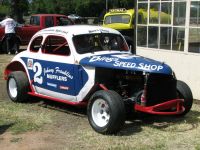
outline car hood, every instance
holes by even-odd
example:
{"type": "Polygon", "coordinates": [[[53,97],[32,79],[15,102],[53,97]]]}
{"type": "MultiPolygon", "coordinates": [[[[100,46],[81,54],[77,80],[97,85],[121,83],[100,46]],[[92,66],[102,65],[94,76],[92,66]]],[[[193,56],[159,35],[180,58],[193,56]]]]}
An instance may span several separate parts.
{"type": "Polygon", "coordinates": [[[118,69],[129,70],[136,71],[140,71],[152,73],[171,74],[172,74],[172,69],[166,64],[162,62],[157,61],[147,58],[131,54],[125,53],[114,53],[116,54],[111,54],[95,55],[89,56],[81,59],[79,63],[82,65],[86,66],[97,67],[107,68],[118,69]]]}

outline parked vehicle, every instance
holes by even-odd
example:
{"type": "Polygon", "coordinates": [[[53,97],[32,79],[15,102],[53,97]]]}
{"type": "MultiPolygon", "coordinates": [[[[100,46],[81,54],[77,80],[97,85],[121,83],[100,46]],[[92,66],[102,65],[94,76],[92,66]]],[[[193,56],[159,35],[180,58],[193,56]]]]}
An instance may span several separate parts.
{"type": "MultiPolygon", "coordinates": [[[[128,10],[124,8],[119,8],[115,9],[110,9],[108,13],[105,14],[103,22],[103,26],[106,27],[112,28],[117,30],[123,34],[129,46],[133,47],[134,41],[133,43],[134,29],[134,18],[135,12],[134,14],[134,9],[128,9],[128,10]]],[[[154,23],[158,23],[159,16],[158,15],[160,14],[161,23],[164,24],[169,24],[171,17],[170,15],[165,13],[166,12],[159,12],[153,9],[150,10],[149,22],[153,24],[154,23]]],[[[148,15],[147,10],[143,9],[139,9],[138,12],[138,18],[137,23],[139,24],[143,24],[143,25],[147,24],[147,19],[148,15]]]]}
{"type": "Polygon", "coordinates": [[[134,9],[131,9],[127,10],[124,8],[119,8],[117,9],[110,9],[108,13],[105,14],[103,22],[103,26],[106,27],[112,28],[117,30],[121,32],[125,37],[126,41],[127,41],[128,45],[133,47],[133,43],[134,27],[134,9]]]}
{"type": "MultiPolygon", "coordinates": [[[[35,14],[30,17],[30,24],[28,25],[18,25],[20,26],[16,27],[16,31],[17,39],[15,44],[19,47],[21,45],[27,45],[34,34],[38,31],[45,28],[55,26],[71,25],[74,24],[72,20],[70,20],[67,16],[58,14],[35,14]]],[[[0,47],[1,53],[7,52],[6,51],[6,43],[4,35],[4,28],[2,27],[0,27],[0,47]]]]}
{"type": "Polygon", "coordinates": [[[67,104],[78,106],[87,106],[87,111],[89,123],[95,131],[104,134],[110,134],[118,132],[123,126],[125,122],[127,114],[132,114],[140,112],[158,115],[173,115],[182,116],[188,113],[192,107],[193,99],[191,90],[185,82],[177,80],[173,71],[167,64],[140,56],[134,55],[129,51],[128,46],[123,36],[116,30],[99,26],[77,25],[72,26],[58,27],[53,27],[41,30],[34,35],[29,44],[27,50],[17,54],[5,69],[4,76],[7,81],[7,91],[11,100],[15,102],[23,102],[28,100],[30,95],[39,97],[67,104]]]}
{"type": "Polygon", "coordinates": [[[71,14],[67,16],[69,17],[67,18],[73,19],[71,20],[82,19],[82,17],[76,14],[71,14]]]}

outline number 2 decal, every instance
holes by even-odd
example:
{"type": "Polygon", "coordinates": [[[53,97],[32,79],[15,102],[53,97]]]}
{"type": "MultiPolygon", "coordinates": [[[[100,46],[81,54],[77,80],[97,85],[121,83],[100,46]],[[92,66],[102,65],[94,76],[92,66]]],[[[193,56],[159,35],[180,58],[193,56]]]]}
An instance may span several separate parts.
{"type": "Polygon", "coordinates": [[[33,68],[33,72],[35,72],[34,78],[34,82],[38,82],[36,83],[41,84],[43,83],[43,77],[41,76],[42,72],[42,67],[40,63],[39,62],[35,62],[37,63],[34,63],[33,68]]]}

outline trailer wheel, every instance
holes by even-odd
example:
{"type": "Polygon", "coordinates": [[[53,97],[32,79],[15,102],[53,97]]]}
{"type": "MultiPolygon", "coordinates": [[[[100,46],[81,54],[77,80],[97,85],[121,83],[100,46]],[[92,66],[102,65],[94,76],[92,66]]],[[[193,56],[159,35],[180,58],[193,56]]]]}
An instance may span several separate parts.
{"type": "Polygon", "coordinates": [[[188,113],[191,109],[193,102],[193,96],[191,91],[189,87],[185,82],[181,81],[178,80],[177,83],[177,88],[178,98],[184,99],[184,103],[185,111],[181,114],[180,115],[182,116],[188,113]]]}
{"type": "Polygon", "coordinates": [[[14,71],[16,72],[12,72],[8,77],[7,84],[7,91],[8,95],[13,102],[23,102],[27,100],[28,98],[28,94],[29,84],[28,79],[25,73],[21,71],[14,71]]]}
{"type": "Polygon", "coordinates": [[[113,91],[105,91],[101,90],[94,93],[89,102],[87,110],[88,115],[88,119],[90,124],[95,131],[102,134],[113,134],[119,131],[123,126],[125,122],[125,108],[124,103],[120,95],[117,93],[113,91]]]}

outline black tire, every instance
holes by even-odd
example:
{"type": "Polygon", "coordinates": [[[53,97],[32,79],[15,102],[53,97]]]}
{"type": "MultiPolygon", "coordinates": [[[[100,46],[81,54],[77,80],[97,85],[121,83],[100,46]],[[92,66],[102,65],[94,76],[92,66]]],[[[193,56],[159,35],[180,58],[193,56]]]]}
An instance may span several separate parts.
{"type": "Polygon", "coordinates": [[[180,114],[181,116],[185,115],[191,110],[193,102],[193,96],[191,91],[189,87],[185,82],[181,81],[178,80],[177,83],[177,88],[178,98],[184,99],[184,103],[185,111],[181,114],[180,114]]]}
{"type": "Polygon", "coordinates": [[[102,134],[113,134],[118,132],[123,126],[125,122],[125,108],[124,103],[120,95],[114,91],[105,91],[102,90],[95,92],[91,98],[88,104],[87,110],[88,118],[90,124],[95,131],[102,134]],[[109,117],[106,121],[106,117],[102,115],[106,113],[107,114],[109,114],[109,117]],[[95,112],[96,113],[103,116],[101,117],[95,117],[95,112]],[[101,105],[100,110],[96,109],[99,106],[100,103],[101,105]],[[100,122],[103,121],[103,122],[100,126],[99,122],[100,122]]]}
{"type": "Polygon", "coordinates": [[[7,91],[8,95],[13,102],[23,102],[27,100],[28,98],[29,82],[27,77],[25,73],[21,71],[14,71],[16,72],[12,72],[8,77],[7,84],[7,91]]]}

